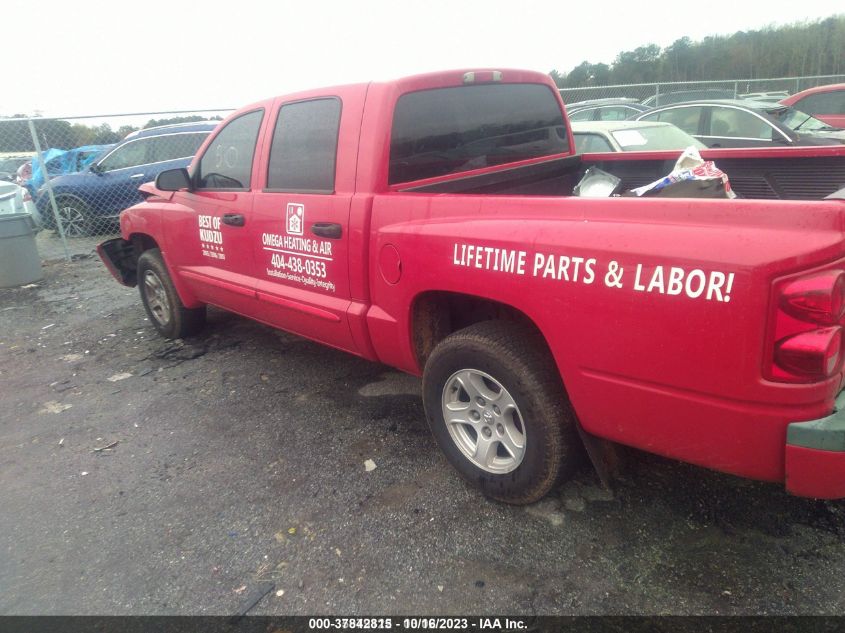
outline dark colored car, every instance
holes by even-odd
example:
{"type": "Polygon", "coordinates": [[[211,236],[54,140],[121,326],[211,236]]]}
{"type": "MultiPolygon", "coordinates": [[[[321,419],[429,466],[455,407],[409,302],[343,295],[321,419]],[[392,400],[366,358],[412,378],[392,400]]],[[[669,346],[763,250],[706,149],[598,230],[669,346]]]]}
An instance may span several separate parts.
{"type": "Polygon", "coordinates": [[[780,100],[781,104],[791,106],[812,115],[831,126],[840,127],[845,127],[845,83],[814,87],[797,93],[780,100]]]}
{"type": "MultiPolygon", "coordinates": [[[[50,180],[56,198],[59,215],[66,235],[75,236],[88,234],[117,218],[122,210],[143,200],[138,188],[141,184],[153,181],[160,172],[189,165],[193,156],[217,124],[216,122],[202,122],[151,128],[134,133],[80,172],[61,176],[50,180]]],[[[46,186],[41,186],[36,193],[35,202],[49,228],[55,228],[46,186]]]]}
{"type": "Polygon", "coordinates": [[[633,99],[621,98],[610,98],[606,99],[598,99],[567,104],[567,111],[570,121],[615,121],[626,120],[651,108],[642,104],[633,99]]]}
{"type": "Polygon", "coordinates": [[[830,126],[807,114],[783,105],[750,100],[709,100],[691,102],[659,107],[634,117],[635,120],[668,122],[677,126],[710,147],[747,147],[821,145],[845,143],[845,131],[830,126]]]}

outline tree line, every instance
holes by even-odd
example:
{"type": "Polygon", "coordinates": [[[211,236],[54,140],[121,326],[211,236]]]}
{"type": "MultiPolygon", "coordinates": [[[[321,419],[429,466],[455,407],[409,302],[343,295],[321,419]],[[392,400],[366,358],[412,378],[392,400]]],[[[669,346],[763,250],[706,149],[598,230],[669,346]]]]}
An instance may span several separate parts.
{"type": "Polygon", "coordinates": [[[709,36],[700,41],[693,41],[688,37],[681,38],[664,48],[650,44],[619,53],[611,64],[582,62],[567,72],[552,70],[550,74],[560,88],[582,87],[637,83],[790,77],[813,75],[845,74],[845,13],[821,20],[797,23],[776,27],[770,26],[757,30],[741,31],[725,36],[709,36]]]}
{"type": "MultiPolygon", "coordinates": [[[[141,128],[128,125],[121,126],[114,131],[108,123],[92,126],[61,120],[46,119],[34,122],[42,150],[50,148],[67,149],[88,145],[107,145],[119,142],[130,133],[135,131],[163,125],[211,120],[222,120],[218,115],[209,119],[198,115],[157,119],[151,119],[141,128]]],[[[27,115],[15,115],[8,119],[0,119],[0,152],[31,152],[35,150],[28,123],[24,119],[27,115]]]]}

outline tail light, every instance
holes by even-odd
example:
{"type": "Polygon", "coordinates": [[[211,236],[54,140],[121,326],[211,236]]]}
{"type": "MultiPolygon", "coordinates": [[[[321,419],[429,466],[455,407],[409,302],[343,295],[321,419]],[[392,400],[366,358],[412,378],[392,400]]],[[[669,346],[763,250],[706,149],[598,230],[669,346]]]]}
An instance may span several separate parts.
{"type": "Polygon", "coordinates": [[[842,354],[842,328],[837,326],[809,331],[787,337],[776,344],[775,355],[775,362],[783,369],[796,375],[812,378],[827,378],[839,371],[842,354]]]}
{"type": "Polygon", "coordinates": [[[831,270],[800,278],[789,283],[782,291],[781,304],[784,310],[799,319],[812,321],[817,323],[830,325],[839,323],[842,319],[845,308],[845,271],[839,270],[831,270]]]}
{"type": "Polygon", "coordinates": [[[796,276],[776,284],[776,312],[772,337],[773,346],[768,378],[787,382],[806,383],[826,380],[841,371],[843,355],[843,326],[845,322],[845,270],[835,269],[796,276]]]}

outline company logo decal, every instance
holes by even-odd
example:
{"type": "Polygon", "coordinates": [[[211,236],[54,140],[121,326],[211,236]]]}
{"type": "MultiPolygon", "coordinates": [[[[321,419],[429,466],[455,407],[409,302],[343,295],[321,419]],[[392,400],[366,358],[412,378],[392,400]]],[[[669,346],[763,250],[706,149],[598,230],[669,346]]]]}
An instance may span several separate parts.
{"type": "Polygon", "coordinates": [[[290,203],[287,205],[286,216],[286,230],[288,234],[303,236],[304,220],[304,204],[290,203]]]}

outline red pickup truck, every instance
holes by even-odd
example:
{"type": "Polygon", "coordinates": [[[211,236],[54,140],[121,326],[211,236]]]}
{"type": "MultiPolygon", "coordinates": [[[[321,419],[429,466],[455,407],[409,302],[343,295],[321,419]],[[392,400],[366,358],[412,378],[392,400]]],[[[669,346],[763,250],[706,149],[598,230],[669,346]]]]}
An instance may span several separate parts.
{"type": "Polygon", "coordinates": [[[845,202],[820,199],[845,183],[845,147],[705,151],[730,177],[740,199],[577,197],[571,194],[587,167],[599,165],[633,187],[667,173],[679,152],[576,156],[561,97],[547,75],[519,70],[438,72],[389,82],[334,87],[270,99],[241,109],[220,125],[198,152],[190,169],[164,172],[145,189],[146,201],[121,214],[121,237],[100,244],[99,253],[112,274],[124,285],[137,285],[151,322],[165,338],[187,337],[204,325],[206,305],[216,306],[422,377],[425,414],[438,444],[456,469],[493,499],[527,504],[541,498],[563,477],[585,437],[589,443],[607,440],[747,477],[782,482],[795,494],[826,498],[845,497],[845,415],[837,399],[842,388],[845,305],[845,202]]]}

